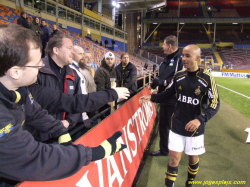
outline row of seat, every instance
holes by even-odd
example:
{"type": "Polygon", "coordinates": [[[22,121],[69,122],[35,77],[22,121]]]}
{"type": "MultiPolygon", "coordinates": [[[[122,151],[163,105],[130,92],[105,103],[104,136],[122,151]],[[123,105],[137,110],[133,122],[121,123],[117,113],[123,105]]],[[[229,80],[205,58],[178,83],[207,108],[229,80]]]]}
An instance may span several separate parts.
{"type": "MultiPolygon", "coordinates": [[[[90,51],[94,59],[93,67],[96,69],[100,67],[102,59],[103,59],[106,52],[110,51],[110,50],[90,40],[88,40],[84,37],[82,37],[81,32],[79,29],[79,33],[74,32],[64,29],[59,29],[63,34],[69,36],[71,39],[74,45],[78,45],[82,47],[86,50],[90,51]]],[[[0,24],[4,24],[17,23],[17,20],[20,16],[20,11],[0,4],[0,24]]],[[[141,75],[144,73],[143,69],[142,69],[144,62],[137,58],[131,55],[130,56],[130,61],[135,64],[138,69],[138,74],[141,75]]],[[[122,52],[123,51],[119,51],[117,52],[111,51],[115,54],[116,58],[115,63],[118,64],[120,63],[120,56],[122,52]]],[[[49,30],[52,32],[52,26],[55,22],[48,20],[47,21],[49,30]]],[[[30,24],[32,20],[34,16],[32,15],[28,15],[28,21],[30,24]]],[[[147,69],[152,69],[152,67],[151,67],[147,69]]]]}

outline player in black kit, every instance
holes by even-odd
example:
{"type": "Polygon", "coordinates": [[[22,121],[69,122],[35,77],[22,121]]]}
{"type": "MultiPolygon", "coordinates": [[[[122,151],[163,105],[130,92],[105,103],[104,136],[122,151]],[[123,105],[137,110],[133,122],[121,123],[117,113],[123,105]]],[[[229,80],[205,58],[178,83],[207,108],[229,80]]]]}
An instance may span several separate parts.
{"type": "Polygon", "coordinates": [[[178,71],[164,93],[142,96],[139,100],[140,104],[151,100],[152,102],[161,103],[165,102],[175,93],[178,101],[172,117],[171,126],[169,137],[169,141],[170,159],[168,164],[168,168],[166,173],[165,184],[168,187],[173,187],[175,181],[177,177],[179,163],[181,159],[183,150],[189,156],[188,177],[186,183],[186,187],[191,187],[199,168],[199,155],[205,153],[204,136],[205,123],[217,113],[220,104],[219,100],[219,96],[214,78],[209,72],[198,67],[198,63],[200,59],[201,51],[197,45],[188,45],[183,50],[182,62],[185,70],[178,71]]]}

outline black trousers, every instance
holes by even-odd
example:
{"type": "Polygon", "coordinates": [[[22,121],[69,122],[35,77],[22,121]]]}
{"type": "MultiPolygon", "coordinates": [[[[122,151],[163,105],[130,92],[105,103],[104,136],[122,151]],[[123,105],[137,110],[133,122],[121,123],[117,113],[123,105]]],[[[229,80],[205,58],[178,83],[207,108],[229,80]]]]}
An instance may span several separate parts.
{"type": "Polygon", "coordinates": [[[159,126],[160,142],[160,151],[164,154],[168,154],[169,152],[168,146],[169,132],[170,127],[171,123],[171,119],[175,106],[176,105],[171,105],[163,103],[160,104],[159,122],[159,126]]]}

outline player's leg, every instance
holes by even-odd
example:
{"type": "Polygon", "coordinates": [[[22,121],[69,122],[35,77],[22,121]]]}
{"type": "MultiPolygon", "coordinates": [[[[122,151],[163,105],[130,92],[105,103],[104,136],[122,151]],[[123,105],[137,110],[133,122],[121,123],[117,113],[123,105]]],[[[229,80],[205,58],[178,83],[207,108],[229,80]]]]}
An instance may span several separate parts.
{"type": "Polygon", "coordinates": [[[193,156],[190,156],[189,154],[189,158],[188,173],[188,178],[186,182],[186,187],[192,187],[193,181],[195,179],[197,172],[198,174],[199,166],[199,157],[197,155],[193,156]]]}
{"type": "Polygon", "coordinates": [[[201,136],[191,137],[187,137],[186,140],[186,145],[185,152],[189,157],[188,173],[188,177],[186,183],[186,187],[192,187],[193,181],[195,178],[198,172],[199,168],[199,155],[205,153],[204,139],[204,135],[199,135],[201,136]]]}
{"type": "Polygon", "coordinates": [[[172,132],[173,131],[170,131],[169,136],[169,145],[170,159],[168,165],[168,166],[165,177],[165,183],[166,187],[173,187],[178,174],[178,168],[182,155],[182,153],[184,149],[185,141],[185,137],[182,136],[172,132]]]}

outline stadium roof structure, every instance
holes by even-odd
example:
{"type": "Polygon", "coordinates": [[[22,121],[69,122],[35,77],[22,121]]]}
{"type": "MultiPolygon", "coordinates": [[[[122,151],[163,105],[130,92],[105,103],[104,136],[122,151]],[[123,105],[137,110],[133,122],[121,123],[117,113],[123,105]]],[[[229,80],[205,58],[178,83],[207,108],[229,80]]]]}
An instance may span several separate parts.
{"type": "MultiPolygon", "coordinates": [[[[156,10],[160,8],[168,7],[168,3],[175,3],[180,4],[181,7],[183,2],[184,3],[186,4],[190,2],[190,4],[193,2],[202,2],[199,0],[102,0],[102,6],[110,10],[111,8],[112,10],[112,1],[114,1],[119,4],[120,4],[120,8],[117,10],[122,13],[122,12],[126,11],[126,13],[132,12],[136,12],[140,11],[145,10],[145,12],[156,10]]],[[[239,17],[233,18],[235,17],[225,18],[218,18],[204,17],[190,18],[186,18],[172,17],[174,18],[154,19],[142,19],[142,22],[147,23],[155,23],[153,22],[162,23],[167,23],[165,22],[172,23],[184,22],[189,23],[206,23],[210,22],[215,23],[231,23],[235,22],[240,23],[249,23],[250,21],[250,17],[239,17]]],[[[228,0],[207,0],[210,1],[220,2],[223,3],[221,4],[228,3],[228,0]]],[[[95,0],[89,0],[92,1],[97,1],[95,0]]],[[[236,0],[235,2],[239,1],[240,0],[236,0]]],[[[205,0],[203,1],[206,2],[205,0]]]]}

